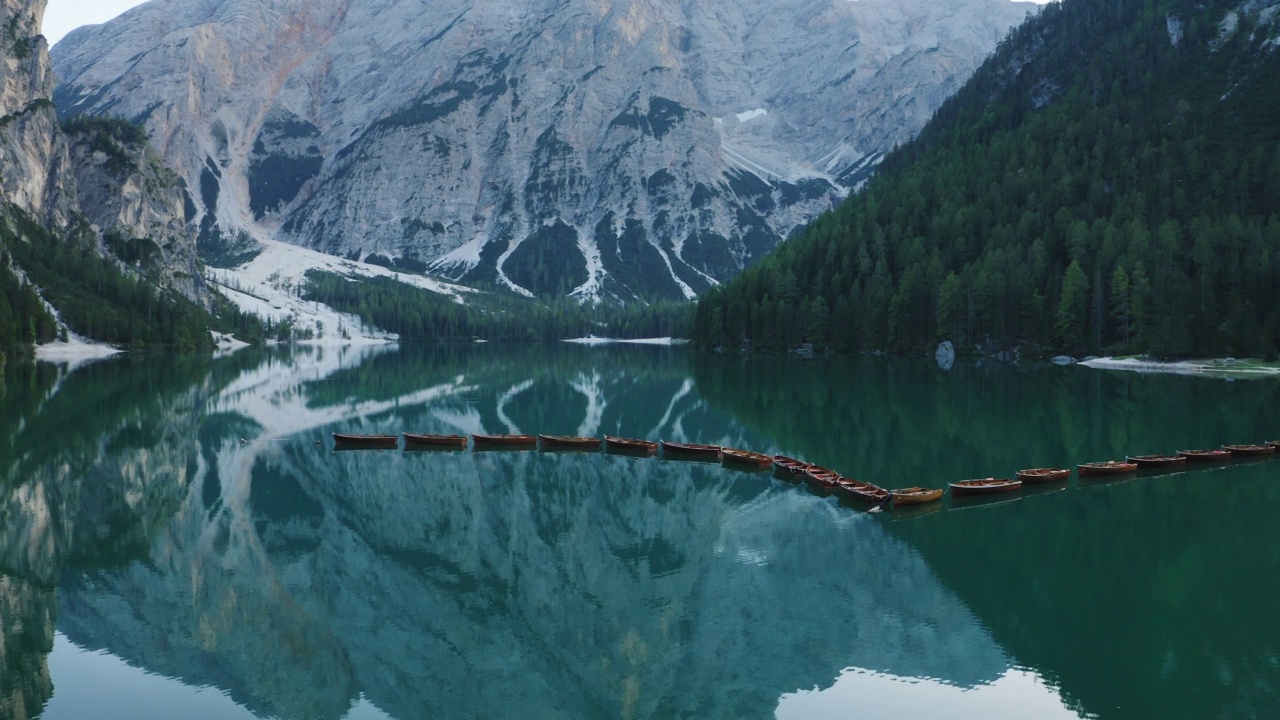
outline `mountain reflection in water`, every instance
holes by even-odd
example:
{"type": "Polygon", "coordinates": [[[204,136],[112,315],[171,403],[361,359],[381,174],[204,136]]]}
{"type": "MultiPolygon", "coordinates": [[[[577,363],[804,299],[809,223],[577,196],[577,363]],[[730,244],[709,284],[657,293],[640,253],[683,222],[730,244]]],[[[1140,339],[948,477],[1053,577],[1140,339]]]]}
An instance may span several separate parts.
{"type": "MultiPolygon", "coordinates": [[[[44,366],[11,367],[1,401],[0,602],[4,648],[0,716],[76,717],[128,694],[132,717],[186,706],[212,717],[342,718],[347,717],[825,717],[856,711],[873,718],[886,697],[967,717],[1047,711],[1140,718],[1115,683],[1142,681],[1177,700],[1172,678],[1202,694],[1202,709],[1262,707],[1274,697],[1265,658],[1279,645],[1270,631],[1218,640],[1164,625],[1222,600],[1195,582],[1203,577],[1237,592],[1228,569],[1208,567],[1173,530],[1123,529],[1152,508],[1197,528],[1192,537],[1230,547],[1245,540],[1221,513],[1194,514],[1173,483],[1231,482],[1238,497],[1222,501],[1257,532],[1249,507],[1280,499],[1260,484],[1279,464],[1229,467],[1211,482],[1200,475],[1031,496],[1009,506],[942,511],[901,522],[860,513],[769,478],[708,465],[587,453],[333,451],[330,432],[535,433],[662,438],[779,451],[852,469],[872,456],[843,454],[863,438],[819,431],[805,379],[839,371],[865,379],[856,400],[822,403],[844,427],[871,428],[886,417],[930,429],[912,391],[952,404],[959,384],[971,400],[965,422],[981,435],[989,419],[983,404],[1017,384],[1063,388],[1062,437],[1080,437],[1069,403],[1114,397],[1114,388],[1079,394],[1071,384],[1097,378],[1055,368],[1047,375],[960,367],[949,376],[891,362],[808,365],[761,373],[735,359],[698,360],[671,348],[439,348],[298,350],[198,361],[157,358],[104,362],[64,376],[44,366]],[[1106,641],[1074,624],[1093,612],[1144,667],[1126,674],[1120,648],[1111,679],[1087,672],[1089,650],[1066,651],[1077,637],[1106,641]],[[1210,690],[1186,674],[1193,641],[1253,688],[1210,690]],[[1124,628],[1107,605],[1126,596],[1164,599],[1152,624],[1124,628]],[[1149,668],[1156,645],[1168,648],[1174,669],[1149,668]],[[1105,549],[1118,547],[1147,563],[1136,571],[1105,549]],[[110,688],[92,689],[96,672],[120,677],[110,688]],[[1158,541],[1178,555],[1175,562],[1148,544],[1158,541]],[[894,385],[908,374],[916,392],[894,385]]],[[[875,463],[882,474],[900,474],[889,459],[906,443],[886,436],[875,463]]],[[[975,440],[961,455],[998,456],[999,450],[975,440]]],[[[1276,571],[1273,551],[1255,557],[1276,571]]]]}

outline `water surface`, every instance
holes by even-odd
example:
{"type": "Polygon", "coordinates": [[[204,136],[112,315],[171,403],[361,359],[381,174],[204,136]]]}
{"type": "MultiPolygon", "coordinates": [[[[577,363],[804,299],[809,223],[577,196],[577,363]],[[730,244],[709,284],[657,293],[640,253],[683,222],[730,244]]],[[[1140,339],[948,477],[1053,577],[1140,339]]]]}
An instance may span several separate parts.
{"type": "Polygon", "coordinates": [[[1015,470],[1280,437],[1273,415],[1280,384],[1109,373],[1078,368],[963,364],[945,373],[929,363],[871,358],[809,361],[706,356],[665,348],[492,347],[244,352],[223,359],[123,358],[64,373],[52,367],[10,364],[0,404],[0,716],[17,718],[824,717],[1258,717],[1280,706],[1280,628],[1271,620],[1280,572],[1280,462],[1242,463],[1100,483],[1071,482],[990,503],[944,504],[908,513],[867,514],[770,478],[707,464],[584,453],[334,451],[330,432],[613,434],[723,444],[798,456],[887,486],[932,485],[1015,470]]]}

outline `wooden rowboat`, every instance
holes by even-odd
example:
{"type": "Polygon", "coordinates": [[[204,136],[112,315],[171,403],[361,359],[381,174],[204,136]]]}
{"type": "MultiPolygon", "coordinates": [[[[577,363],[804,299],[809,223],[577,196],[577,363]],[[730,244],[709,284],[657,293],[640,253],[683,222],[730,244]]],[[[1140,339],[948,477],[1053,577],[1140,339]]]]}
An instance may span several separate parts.
{"type": "Polygon", "coordinates": [[[1070,475],[1070,469],[1052,468],[1038,468],[1018,471],[1015,478],[1026,484],[1043,484],[1047,483],[1060,482],[1068,479],[1070,475]]]}
{"type": "Polygon", "coordinates": [[[1123,474],[1136,472],[1138,465],[1132,462],[1106,461],[1107,462],[1086,463],[1078,465],[1078,474],[1081,476],[1094,476],[1123,474]]]}
{"type": "Polygon", "coordinates": [[[1178,455],[1184,457],[1190,462],[1211,462],[1228,460],[1231,456],[1231,452],[1224,450],[1213,450],[1202,449],[1198,450],[1189,450],[1179,451],[1178,455]]]}
{"type": "Polygon", "coordinates": [[[835,491],[840,475],[834,471],[815,465],[811,465],[805,471],[805,478],[806,482],[815,492],[822,493],[829,493],[835,491]]]}
{"type": "Polygon", "coordinates": [[[774,466],[787,474],[800,477],[811,464],[789,457],[780,455],[775,455],[773,459],[774,466]]]}
{"type": "Polygon", "coordinates": [[[1170,456],[1152,455],[1145,456],[1128,456],[1126,461],[1136,464],[1139,468],[1148,469],[1164,469],[1184,465],[1186,461],[1186,457],[1179,455],[1170,456]]]}
{"type": "Polygon", "coordinates": [[[496,435],[474,434],[475,448],[483,448],[531,449],[537,446],[537,437],[528,435],[496,435]]]}
{"type": "Polygon", "coordinates": [[[542,450],[589,450],[598,451],[601,445],[600,438],[573,436],[559,436],[538,434],[542,450]]]}
{"type": "Polygon", "coordinates": [[[1014,479],[1004,479],[986,478],[960,481],[949,484],[954,497],[995,494],[1015,491],[1022,487],[1022,481],[1014,479]]]}
{"type": "Polygon", "coordinates": [[[663,440],[661,444],[665,454],[687,459],[699,459],[713,461],[719,461],[721,453],[721,446],[670,442],[663,440]]]}
{"type": "Polygon", "coordinates": [[[834,489],[837,494],[844,498],[870,504],[880,504],[889,499],[890,495],[889,491],[873,484],[848,478],[840,477],[836,482],[834,489]]]}
{"type": "Polygon", "coordinates": [[[336,444],[349,447],[392,449],[396,448],[399,440],[398,436],[392,435],[376,435],[344,434],[334,432],[333,437],[336,444]]]}
{"type": "Polygon", "coordinates": [[[406,450],[417,447],[461,449],[467,447],[467,436],[457,435],[418,434],[404,432],[406,450]]]}
{"type": "Polygon", "coordinates": [[[1224,445],[1223,449],[1229,452],[1234,457],[1250,457],[1275,454],[1277,447],[1269,445],[1224,445]]]}
{"type": "Polygon", "coordinates": [[[932,489],[920,487],[910,487],[908,488],[896,489],[889,491],[893,499],[891,504],[895,507],[917,505],[937,501],[943,496],[943,489],[932,489]]]}
{"type": "Polygon", "coordinates": [[[764,469],[768,467],[772,464],[773,460],[770,456],[760,453],[744,450],[726,448],[722,450],[722,463],[727,465],[732,464],[748,466],[764,469]]]}
{"type": "Polygon", "coordinates": [[[804,481],[805,477],[805,472],[810,464],[796,459],[780,455],[776,455],[773,460],[774,470],[773,475],[777,478],[790,483],[798,483],[804,481]]]}
{"type": "Polygon", "coordinates": [[[656,453],[659,443],[645,440],[624,438],[605,435],[605,448],[607,452],[641,455],[652,455],[656,453]]]}

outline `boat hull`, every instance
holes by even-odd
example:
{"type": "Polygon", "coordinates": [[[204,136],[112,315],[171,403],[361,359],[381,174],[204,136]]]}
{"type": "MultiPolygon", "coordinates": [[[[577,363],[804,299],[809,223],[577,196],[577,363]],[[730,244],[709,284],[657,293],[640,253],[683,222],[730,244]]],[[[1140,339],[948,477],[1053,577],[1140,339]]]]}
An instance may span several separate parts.
{"type": "Polygon", "coordinates": [[[990,479],[988,480],[977,480],[961,481],[950,484],[952,495],[956,497],[965,497],[1000,494],[1015,491],[1021,488],[1022,482],[1017,480],[999,479],[990,479]]]}
{"type": "Polygon", "coordinates": [[[1128,456],[1127,461],[1136,465],[1141,469],[1167,469],[1185,465],[1187,459],[1182,456],[1128,456]]]}
{"type": "Polygon", "coordinates": [[[1016,474],[1016,479],[1021,481],[1025,484],[1045,484],[1064,481],[1070,477],[1070,470],[1059,468],[1039,468],[1020,471],[1016,474]]]}
{"type": "Polygon", "coordinates": [[[803,481],[805,476],[805,471],[810,464],[784,456],[778,455],[773,457],[774,476],[787,482],[796,483],[803,481]]]}
{"type": "Polygon", "coordinates": [[[566,450],[589,451],[599,451],[602,442],[597,438],[581,437],[538,435],[543,450],[566,450]]]}
{"type": "Polygon", "coordinates": [[[1081,477],[1117,475],[1132,473],[1137,471],[1138,467],[1136,463],[1118,462],[1112,461],[1105,463],[1089,463],[1078,465],[1078,473],[1081,477]]]}
{"type": "Polygon", "coordinates": [[[722,452],[722,463],[726,465],[730,465],[755,469],[766,469],[773,463],[773,459],[769,456],[759,453],[740,450],[724,449],[722,452]]]}
{"type": "Polygon", "coordinates": [[[935,502],[941,499],[944,491],[940,489],[909,488],[890,490],[893,499],[892,503],[895,508],[912,506],[935,502]]]}
{"type": "Polygon", "coordinates": [[[397,448],[399,440],[398,436],[378,435],[364,435],[332,433],[335,445],[345,448],[392,449],[397,448]]]}
{"type": "Polygon", "coordinates": [[[1189,462],[1201,463],[1226,461],[1231,458],[1231,453],[1224,450],[1189,450],[1185,451],[1179,451],[1179,455],[1185,458],[1189,462]]]}
{"type": "Polygon", "coordinates": [[[605,451],[613,454],[622,454],[636,456],[652,456],[657,452],[658,444],[651,441],[605,436],[605,451]]]}
{"type": "Polygon", "coordinates": [[[1254,457],[1275,454],[1277,447],[1269,445],[1229,445],[1222,448],[1229,452],[1232,457],[1254,457]]]}
{"type": "Polygon", "coordinates": [[[467,436],[453,435],[431,435],[406,433],[404,435],[406,449],[465,449],[468,442],[467,436]]]}
{"type": "Polygon", "coordinates": [[[804,478],[807,485],[815,492],[821,494],[829,494],[835,491],[839,474],[831,470],[817,466],[811,466],[805,470],[804,478]]]}
{"type": "Polygon", "coordinates": [[[835,493],[839,494],[841,498],[869,505],[880,505],[890,498],[890,493],[886,490],[870,491],[853,489],[849,489],[843,486],[836,486],[835,493]]]}
{"type": "Polygon", "coordinates": [[[473,437],[475,449],[531,449],[537,446],[537,437],[524,435],[490,435],[474,434],[473,437]]]}
{"type": "Polygon", "coordinates": [[[838,478],[832,489],[842,498],[868,504],[879,504],[889,499],[890,495],[889,491],[873,484],[846,478],[838,478]]]}
{"type": "Polygon", "coordinates": [[[664,454],[670,456],[674,459],[691,460],[700,460],[713,462],[721,460],[721,448],[716,446],[668,442],[663,440],[661,444],[664,454]]]}

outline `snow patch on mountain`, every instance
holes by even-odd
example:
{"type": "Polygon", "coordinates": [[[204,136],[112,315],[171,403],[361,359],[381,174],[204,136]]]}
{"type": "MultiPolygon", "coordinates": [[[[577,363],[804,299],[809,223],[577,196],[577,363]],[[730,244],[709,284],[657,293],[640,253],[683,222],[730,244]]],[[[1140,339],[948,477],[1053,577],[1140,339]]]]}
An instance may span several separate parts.
{"type": "Polygon", "coordinates": [[[261,252],[248,262],[233,269],[207,268],[206,272],[209,279],[243,311],[278,323],[292,318],[297,326],[313,329],[316,335],[315,344],[390,342],[399,339],[396,335],[368,326],[356,316],[339,312],[325,305],[302,299],[309,271],[316,270],[354,278],[388,278],[444,296],[459,304],[465,304],[467,295],[475,293],[472,289],[423,276],[396,272],[380,266],[348,260],[305,248],[260,237],[261,252]]]}

